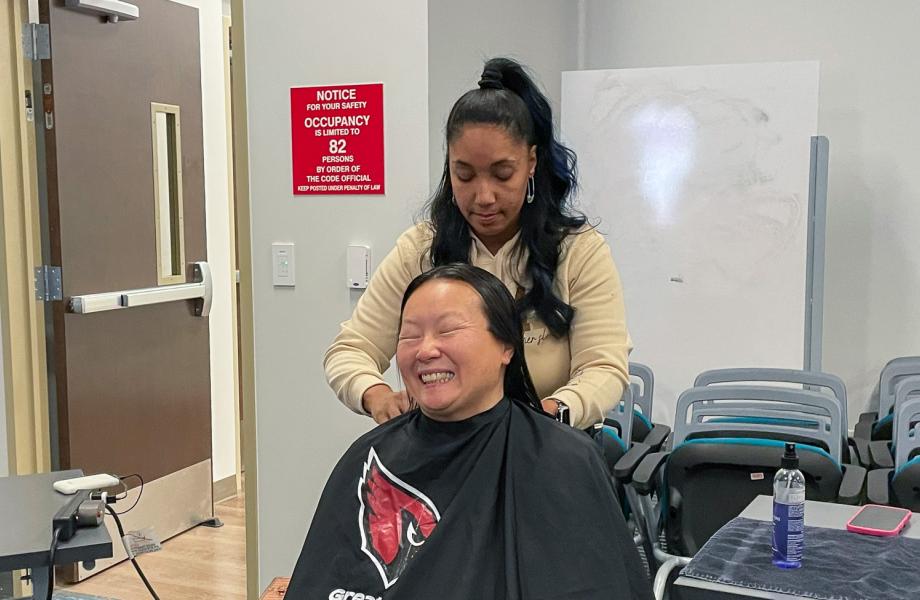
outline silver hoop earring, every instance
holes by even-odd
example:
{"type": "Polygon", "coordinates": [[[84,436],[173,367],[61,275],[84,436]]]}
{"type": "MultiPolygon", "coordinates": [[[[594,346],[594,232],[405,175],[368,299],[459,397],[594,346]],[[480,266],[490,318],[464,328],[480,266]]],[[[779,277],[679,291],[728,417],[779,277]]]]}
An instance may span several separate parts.
{"type": "Polygon", "coordinates": [[[527,204],[532,204],[534,200],[535,194],[535,182],[534,177],[535,176],[531,175],[528,180],[526,196],[525,198],[527,204]]]}
{"type": "Polygon", "coordinates": [[[457,201],[455,195],[452,194],[451,199],[452,203],[456,206],[457,206],[457,201]]]}

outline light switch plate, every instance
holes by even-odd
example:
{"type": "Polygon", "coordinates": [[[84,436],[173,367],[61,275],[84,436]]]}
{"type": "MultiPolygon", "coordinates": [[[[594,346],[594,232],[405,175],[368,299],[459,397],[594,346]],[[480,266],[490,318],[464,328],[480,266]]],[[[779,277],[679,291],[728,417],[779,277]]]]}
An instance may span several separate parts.
{"type": "Polygon", "coordinates": [[[294,243],[272,243],[272,267],[273,285],[276,287],[295,287],[295,264],[294,243]]]}

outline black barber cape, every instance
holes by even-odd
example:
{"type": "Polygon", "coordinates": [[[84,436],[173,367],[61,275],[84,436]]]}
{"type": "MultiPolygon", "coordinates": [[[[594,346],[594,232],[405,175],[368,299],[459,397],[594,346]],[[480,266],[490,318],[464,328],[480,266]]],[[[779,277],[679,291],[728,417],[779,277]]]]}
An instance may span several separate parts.
{"type": "Polygon", "coordinates": [[[338,463],[325,487],[287,593],[287,599],[372,600],[380,599],[547,600],[651,600],[652,593],[596,443],[588,436],[506,398],[489,411],[460,422],[436,422],[416,410],[385,423],[358,439],[338,463]]]}

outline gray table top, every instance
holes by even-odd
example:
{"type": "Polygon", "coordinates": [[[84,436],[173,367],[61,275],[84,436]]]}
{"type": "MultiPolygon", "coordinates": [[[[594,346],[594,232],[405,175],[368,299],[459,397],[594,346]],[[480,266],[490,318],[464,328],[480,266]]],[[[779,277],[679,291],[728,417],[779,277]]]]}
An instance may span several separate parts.
{"type": "MultiPolygon", "coordinates": [[[[805,514],[805,524],[809,526],[845,530],[847,522],[861,507],[813,501],[806,501],[805,514]]],[[[761,495],[756,498],[750,504],[739,516],[757,520],[772,521],[772,496],[761,495]]],[[[909,538],[920,539],[920,514],[913,513],[910,521],[902,531],[900,535],[909,538]]]]}
{"type": "MultiPolygon", "coordinates": [[[[41,474],[0,478],[0,513],[5,521],[0,528],[0,571],[47,566],[52,534],[51,522],[54,515],[71,497],[57,492],[52,487],[53,482],[84,475],[79,469],[41,474]]],[[[60,543],[55,558],[55,564],[65,564],[108,557],[112,557],[112,541],[105,526],[78,529],[76,535],[68,541],[60,543]]]]}
{"type": "MultiPolygon", "coordinates": [[[[861,507],[813,501],[806,501],[805,514],[805,523],[809,526],[845,530],[847,522],[861,507]]],[[[780,593],[757,591],[719,583],[709,582],[682,576],[675,581],[676,585],[723,593],[732,597],[747,597],[774,600],[793,600],[800,597],[780,593]]],[[[772,521],[772,496],[762,495],[754,499],[739,516],[764,521],[772,521]]],[[[909,538],[920,539],[920,514],[913,513],[910,521],[902,531],[901,535],[909,538]]]]}

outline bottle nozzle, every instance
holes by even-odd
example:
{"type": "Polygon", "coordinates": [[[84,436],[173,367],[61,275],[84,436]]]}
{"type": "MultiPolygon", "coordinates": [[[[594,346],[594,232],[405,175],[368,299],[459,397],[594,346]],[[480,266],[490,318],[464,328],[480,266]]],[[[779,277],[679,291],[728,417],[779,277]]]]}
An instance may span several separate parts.
{"type": "Polygon", "coordinates": [[[796,444],[787,442],[785,445],[785,451],[782,460],[782,468],[787,469],[798,469],[799,461],[796,451],[796,444]]]}

